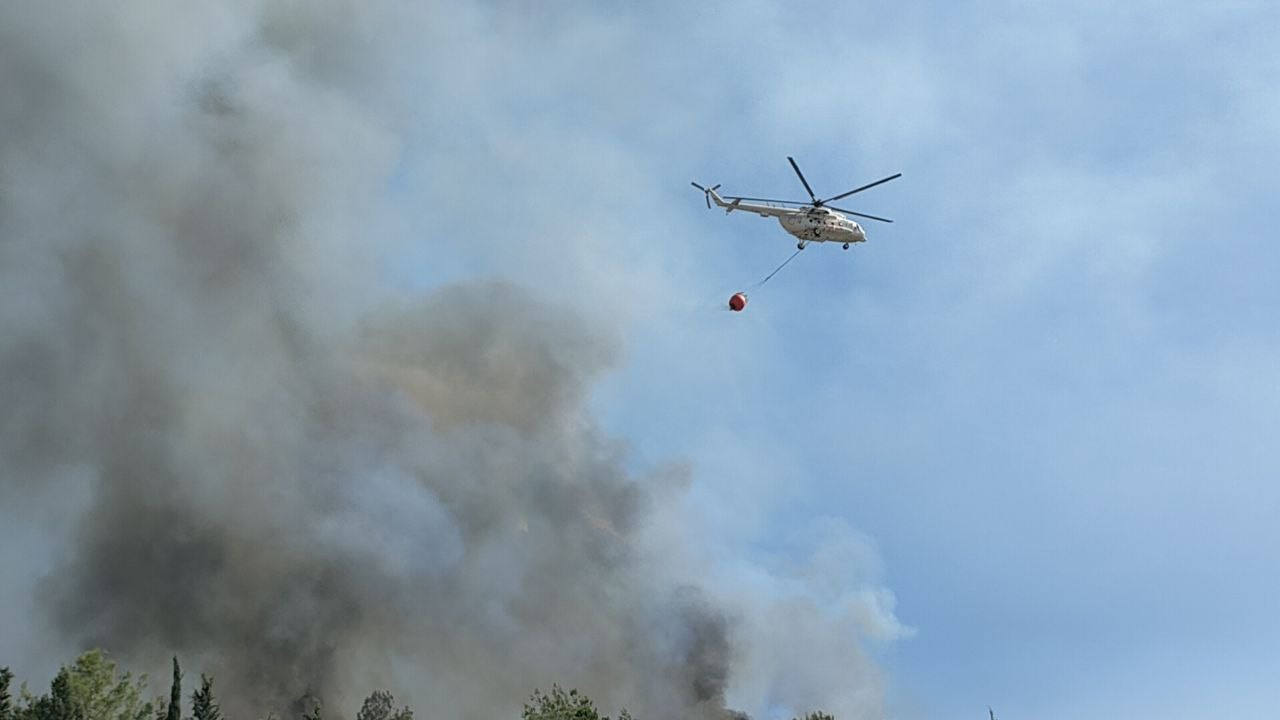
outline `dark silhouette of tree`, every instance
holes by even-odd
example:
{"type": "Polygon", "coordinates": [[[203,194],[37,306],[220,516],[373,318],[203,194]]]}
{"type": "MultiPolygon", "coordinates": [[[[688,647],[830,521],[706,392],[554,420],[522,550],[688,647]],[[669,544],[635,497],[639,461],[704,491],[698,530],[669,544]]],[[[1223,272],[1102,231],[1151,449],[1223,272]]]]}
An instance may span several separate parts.
{"type": "Polygon", "coordinates": [[[13,678],[13,674],[7,666],[0,669],[0,720],[13,720],[15,711],[10,692],[10,684],[13,678]]]}
{"type": "Polygon", "coordinates": [[[176,656],[173,659],[173,674],[169,704],[167,709],[166,720],[181,720],[181,674],[178,660],[176,656]]]}
{"type": "Polygon", "coordinates": [[[356,720],[389,720],[394,708],[394,699],[390,692],[383,690],[377,690],[365,699],[356,716],[356,720]]]}
{"type": "Polygon", "coordinates": [[[833,716],[824,712],[819,711],[817,712],[810,712],[798,719],[799,720],[834,720],[833,716]]]}
{"type": "Polygon", "coordinates": [[[396,711],[394,696],[387,690],[377,690],[365,699],[360,710],[356,716],[356,720],[413,720],[413,711],[407,706],[396,711]]]}
{"type": "Polygon", "coordinates": [[[212,678],[201,674],[201,687],[193,692],[192,699],[193,720],[222,720],[220,709],[214,698],[212,688],[212,678]]]}

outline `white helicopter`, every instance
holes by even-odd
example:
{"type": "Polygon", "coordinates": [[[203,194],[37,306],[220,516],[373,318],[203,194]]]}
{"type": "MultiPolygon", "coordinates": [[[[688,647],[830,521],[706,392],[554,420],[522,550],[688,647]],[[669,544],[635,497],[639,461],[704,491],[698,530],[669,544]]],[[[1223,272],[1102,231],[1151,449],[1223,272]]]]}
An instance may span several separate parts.
{"type": "Polygon", "coordinates": [[[888,219],[828,206],[827,203],[844,198],[901,177],[901,172],[827,199],[817,199],[793,158],[787,157],[790,163],[811,198],[811,202],[778,200],[732,196],[722,197],[716,192],[720,184],[707,188],[695,182],[690,184],[703,192],[709,209],[712,201],[728,213],[737,210],[757,214],[763,217],[777,217],[784,230],[798,239],[797,249],[803,250],[809,242],[841,242],[846,251],[851,243],[866,242],[866,233],[858,223],[845,216],[850,215],[888,223],[894,221],[888,219]],[[776,205],[753,204],[762,202],[776,205]]]}

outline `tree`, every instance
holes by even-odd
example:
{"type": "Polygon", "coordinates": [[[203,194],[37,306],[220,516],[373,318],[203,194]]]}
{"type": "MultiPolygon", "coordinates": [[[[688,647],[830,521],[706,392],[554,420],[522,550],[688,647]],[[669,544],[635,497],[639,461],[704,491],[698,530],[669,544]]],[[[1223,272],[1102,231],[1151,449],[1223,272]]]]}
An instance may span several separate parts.
{"type": "Polygon", "coordinates": [[[14,675],[7,666],[0,669],[0,720],[13,720],[15,714],[9,687],[14,675]]]}
{"type": "Polygon", "coordinates": [[[817,712],[811,712],[806,714],[797,720],[834,720],[833,716],[824,712],[819,711],[817,712]]]}
{"type": "Polygon", "coordinates": [[[173,674],[170,698],[166,715],[166,720],[181,720],[181,674],[178,660],[176,656],[173,657],[173,674]]]}
{"type": "Polygon", "coordinates": [[[566,692],[557,684],[553,684],[551,692],[546,694],[535,688],[529,702],[524,705],[522,720],[603,720],[591,700],[574,689],[566,692]]]}
{"type": "Polygon", "coordinates": [[[202,674],[201,679],[201,687],[193,693],[192,698],[193,720],[222,720],[220,708],[214,699],[212,688],[212,679],[202,674]]]}
{"type": "Polygon", "coordinates": [[[360,710],[357,714],[356,720],[413,720],[413,711],[407,706],[395,711],[395,703],[393,695],[387,690],[377,690],[365,699],[360,710]]]}
{"type": "Polygon", "coordinates": [[[92,650],[81,655],[71,667],[63,666],[53,680],[49,694],[37,698],[24,691],[23,698],[26,706],[18,715],[18,720],[148,720],[154,706],[141,700],[146,684],[145,676],[134,680],[129,672],[117,677],[115,662],[109,661],[101,650],[92,650]]]}
{"type": "Polygon", "coordinates": [[[394,699],[390,692],[383,690],[376,690],[366,698],[356,716],[356,720],[389,720],[394,708],[394,699]]]}
{"type": "MultiPolygon", "coordinates": [[[[525,703],[522,714],[522,720],[609,720],[608,716],[601,715],[589,698],[575,689],[565,691],[557,685],[553,685],[551,692],[545,694],[538,690],[534,691],[529,702],[525,703]]],[[[619,716],[619,720],[632,720],[629,712],[623,709],[619,716]]]]}
{"type": "Polygon", "coordinates": [[[66,667],[62,667],[52,682],[50,694],[36,698],[27,693],[24,684],[23,693],[26,706],[22,714],[24,720],[83,720],[84,716],[82,711],[73,700],[71,690],[70,675],[66,667]]]}

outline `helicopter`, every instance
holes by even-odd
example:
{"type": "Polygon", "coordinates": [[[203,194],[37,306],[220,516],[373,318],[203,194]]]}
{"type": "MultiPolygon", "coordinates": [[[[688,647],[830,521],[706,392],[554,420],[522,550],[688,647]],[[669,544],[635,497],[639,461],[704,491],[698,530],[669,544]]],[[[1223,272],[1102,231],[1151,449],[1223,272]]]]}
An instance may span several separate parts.
{"type": "Polygon", "coordinates": [[[901,172],[829,198],[819,199],[814,193],[794,159],[788,155],[788,161],[811,198],[811,202],[732,196],[722,197],[717,192],[719,184],[708,188],[695,182],[690,183],[703,193],[709,210],[712,202],[726,210],[726,214],[736,210],[757,214],[763,217],[776,217],[784,230],[798,239],[797,249],[802,250],[811,242],[840,242],[846,251],[851,243],[866,242],[867,236],[861,225],[845,216],[849,215],[889,223],[894,221],[885,218],[833,207],[828,204],[901,177],[901,172]],[[774,203],[768,205],[756,203],[774,203]]]}

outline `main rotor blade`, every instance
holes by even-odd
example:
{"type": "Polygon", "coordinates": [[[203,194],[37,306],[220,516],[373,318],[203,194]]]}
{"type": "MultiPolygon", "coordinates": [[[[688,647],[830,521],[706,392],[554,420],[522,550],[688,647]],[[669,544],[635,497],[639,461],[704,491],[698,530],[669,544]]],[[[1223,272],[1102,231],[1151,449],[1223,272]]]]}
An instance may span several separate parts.
{"type": "Polygon", "coordinates": [[[706,192],[707,190],[706,188],[695,182],[691,182],[691,185],[700,190],[706,192]]]}
{"type": "Polygon", "coordinates": [[[787,204],[804,205],[810,205],[811,203],[803,201],[793,201],[762,198],[757,198],[734,196],[724,196],[728,199],[737,200],[771,202],[787,204]]]}
{"type": "Polygon", "coordinates": [[[843,209],[830,206],[825,206],[833,210],[851,215],[883,222],[890,223],[894,222],[893,220],[843,209]]]}
{"type": "Polygon", "coordinates": [[[818,198],[814,194],[798,166],[792,157],[788,156],[787,158],[799,178],[810,196],[814,204],[818,204],[818,198]]]}
{"type": "Polygon", "coordinates": [[[844,198],[856,193],[869,189],[902,176],[902,172],[868,184],[842,194],[823,200],[822,203],[826,203],[844,198]]]}

